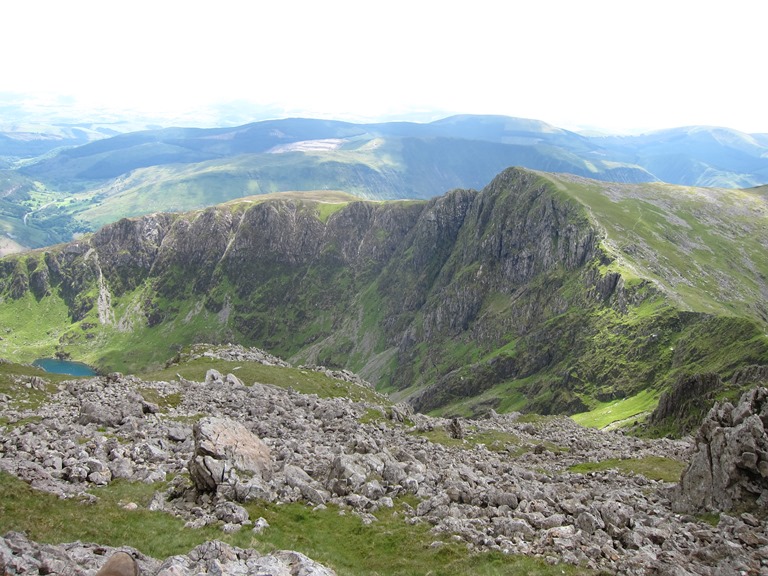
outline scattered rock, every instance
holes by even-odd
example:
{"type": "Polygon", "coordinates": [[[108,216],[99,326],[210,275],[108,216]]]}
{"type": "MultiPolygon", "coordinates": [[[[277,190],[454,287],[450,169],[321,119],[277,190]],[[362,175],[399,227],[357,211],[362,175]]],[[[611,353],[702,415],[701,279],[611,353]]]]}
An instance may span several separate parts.
{"type": "Polygon", "coordinates": [[[172,556],[162,562],[144,555],[132,548],[117,549],[78,542],[58,545],[39,544],[29,540],[22,533],[12,532],[0,538],[0,567],[4,574],[44,574],[114,576],[133,576],[144,575],[167,576],[185,576],[189,574],[217,574],[221,576],[239,576],[250,574],[281,576],[336,576],[334,571],[297,552],[291,551],[278,551],[264,556],[252,549],[240,549],[218,541],[209,541],[198,546],[185,555],[172,556]]]}
{"type": "MultiPolygon", "coordinates": [[[[205,381],[144,382],[129,376],[100,377],[66,382],[40,408],[16,409],[11,401],[2,407],[7,424],[0,436],[0,469],[63,498],[86,494],[87,489],[119,479],[152,483],[173,474],[173,480],[153,497],[148,507],[180,516],[190,526],[217,526],[226,532],[252,525],[242,502],[256,498],[284,503],[303,502],[318,509],[336,505],[341,513],[357,515],[363,523],[375,522],[375,510],[391,507],[404,494],[417,499],[412,508],[400,500],[396,511],[406,523],[425,523],[476,551],[491,550],[542,557],[610,573],[643,574],[664,573],[703,574],[759,573],[768,558],[768,528],[765,521],[764,481],[768,455],[762,434],[767,420],[764,391],[747,396],[736,406],[718,405],[696,440],[641,439],[619,433],[582,428],[566,417],[555,417],[540,423],[519,422],[518,415],[489,413],[487,419],[459,422],[465,442],[453,447],[429,442],[420,432],[454,427],[453,421],[412,413],[407,409],[336,398],[325,399],[209,372],[205,381]],[[697,474],[717,480],[740,515],[722,514],[716,528],[676,509],[681,501],[696,499],[696,472],[687,472],[688,491],[683,497],[668,484],[611,470],[581,474],[568,471],[570,466],[590,461],[661,456],[684,461],[696,446],[695,462],[704,448],[719,464],[697,474]],[[147,415],[139,390],[149,389],[159,397],[175,394],[180,400],[147,415]],[[489,446],[475,444],[474,434],[491,432],[511,440],[489,446]],[[373,409],[391,418],[361,424],[373,409]],[[740,505],[750,499],[759,505],[746,513],[740,505]]],[[[212,565],[222,574],[329,574],[326,569],[290,553],[265,556],[213,542],[162,562],[135,555],[141,574],[208,574],[212,565]]],[[[0,566],[10,573],[94,574],[115,550],[78,544],[46,548],[13,535],[0,542],[0,566]]],[[[250,349],[218,347],[215,356],[247,361],[250,349]]],[[[262,518],[253,523],[253,532],[270,529],[262,518]]],[[[710,494],[704,508],[721,499],[710,494]]],[[[202,346],[195,353],[208,358],[202,346]]]]}

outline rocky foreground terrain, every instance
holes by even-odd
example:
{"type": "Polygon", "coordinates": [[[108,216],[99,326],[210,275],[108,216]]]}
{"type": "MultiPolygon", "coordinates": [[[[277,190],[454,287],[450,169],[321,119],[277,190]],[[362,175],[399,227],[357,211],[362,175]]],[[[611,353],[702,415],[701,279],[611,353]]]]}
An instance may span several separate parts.
{"type": "MultiPolygon", "coordinates": [[[[581,427],[565,417],[529,421],[517,414],[497,415],[475,421],[439,419],[412,413],[407,406],[322,398],[268,385],[241,381],[236,375],[209,370],[204,381],[151,382],[120,374],[67,381],[35,412],[13,408],[10,397],[0,395],[0,408],[8,423],[0,431],[0,469],[24,480],[34,488],[69,498],[119,478],[150,483],[173,479],[156,492],[148,508],[184,517],[189,526],[217,525],[224,532],[269,530],[262,519],[250,517],[243,504],[255,499],[277,502],[304,502],[313,507],[338,506],[343,513],[359,515],[364,523],[377,522],[373,512],[393,507],[399,497],[410,494],[418,504],[405,507],[404,522],[430,524],[437,542],[450,538],[463,541],[471,549],[537,556],[552,564],[567,563],[619,574],[768,574],[768,526],[764,514],[768,500],[768,390],[756,387],[736,404],[715,405],[696,438],[649,440],[581,427]],[[611,470],[577,473],[568,469],[579,463],[659,456],[693,463],[678,485],[611,470]],[[176,395],[178,403],[164,407],[146,400],[139,391],[154,390],[159,399],[176,395]],[[721,512],[716,527],[700,518],[702,512],[721,512]],[[439,433],[451,442],[430,442],[439,433]]],[[[230,574],[323,575],[335,573],[299,553],[287,551],[264,555],[213,540],[181,556],[158,560],[131,549],[143,574],[230,574]]],[[[53,546],[34,543],[18,532],[0,537],[0,566],[6,574],[93,574],[114,549],[80,542],[53,546]]],[[[221,349],[209,356],[274,363],[278,360],[253,350],[221,349]]],[[[347,372],[333,375],[366,386],[347,372]]],[[[44,387],[40,378],[29,378],[24,385],[44,387]]]]}

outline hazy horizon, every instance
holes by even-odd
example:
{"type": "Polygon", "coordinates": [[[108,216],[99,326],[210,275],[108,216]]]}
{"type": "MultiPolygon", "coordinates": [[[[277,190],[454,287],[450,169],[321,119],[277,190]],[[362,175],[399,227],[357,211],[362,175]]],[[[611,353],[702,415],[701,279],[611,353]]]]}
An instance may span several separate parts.
{"type": "MultiPolygon", "coordinates": [[[[396,0],[380,6],[337,0],[320,3],[305,0],[266,5],[234,0],[215,6],[197,1],[136,2],[110,5],[87,0],[62,3],[51,0],[12,2],[7,21],[12,23],[0,38],[0,50],[9,55],[0,78],[0,94],[18,94],[31,119],[57,114],[169,125],[210,126],[297,116],[364,122],[403,120],[423,122],[457,114],[489,114],[534,119],[565,129],[629,134],[696,125],[725,127],[748,133],[768,133],[768,121],[760,91],[753,85],[762,41],[762,6],[758,0],[748,0],[727,6],[683,0],[672,3],[650,0],[640,9],[610,0],[547,0],[510,6],[485,0],[473,3],[471,10],[428,1],[416,3],[396,0]]],[[[9,122],[12,109],[6,107],[0,124],[9,122]]]]}
{"type": "MultiPolygon", "coordinates": [[[[549,121],[545,118],[529,118],[508,114],[474,114],[470,112],[425,110],[378,116],[367,116],[340,114],[320,114],[299,110],[282,110],[276,107],[265,107],[249,102],[227,102],[215,103],[177,114],[166,114],[121,108],[95,107],[87,108],[72,101],[65,104],[51,103],[51,95],[31,95],[0,93],[0,132],[18,132],[43,130],[47,127],[59,127],[91,124],[97,126],[112,126],[116,132],[172,127],[197,128],[232,127],[255,122],[293,118],[312,118],[363,124],[370,123],[403,122],[428,123],[458,115],[497,116],[540,121],[558,128],[584,134],[629,135],[645,134],[669,129],[699,126],[740,130],[731,126],[714,125],[710,124],[662,126],[649,128],[606,129],[600,126],[574,123],[558,124],[549,121]],[[8,112],[14,106],[7,103],[24,101],[24,107],[16,107],[17,113],[8,112]]],[[[761,134],[764,132],[750,132],[746,134],[761,134]]]]}

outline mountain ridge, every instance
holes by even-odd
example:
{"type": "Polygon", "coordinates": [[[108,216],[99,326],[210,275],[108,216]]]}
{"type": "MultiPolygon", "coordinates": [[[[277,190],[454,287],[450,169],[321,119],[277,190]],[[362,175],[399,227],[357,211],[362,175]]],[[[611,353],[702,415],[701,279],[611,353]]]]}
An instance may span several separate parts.
{"type": "Polygon", "coordinates": [[[235,203],[183,214],[164,214],[121,220],[78,242],[0,260],[0,290],[7,333],[0,345],[0,354],[70,354],[108,369],[128,370],[168,360],[177,345],[199,341],[233,341],[256,345],[293,361],[353,369],[397,399],[409,398],[420,410],[475,414],[487,409],[574,413],[645,393],[656,399],[684,373],[718,372],[724,381],[744,365],[768,363],[768,343],[760,303],[766,290],[763,247],[767,241],[758,208],[766,203],[762,194],[733,198],[724,191],[688,190],[686,195],[664,184],[621,185],[509,168],[481,191],[458,189],[427,201],[373,202],[318,202],[293,198],[235,203]],[[700,219],[732,214],[735,225],[723,230],[709,221],[707,234],[681,218],[693,205],[700,219]],[[712,264],[727,270],[726,262],[740,264],[730,278],[699,272],[712,264]],[[45,318],[42,327],[32,326],[21,314],[45,318]],[[626,245],[627,227],[635,228],[632,244],[626,245]],[[638,227],[638,211],[648,223],[638,227]]]}

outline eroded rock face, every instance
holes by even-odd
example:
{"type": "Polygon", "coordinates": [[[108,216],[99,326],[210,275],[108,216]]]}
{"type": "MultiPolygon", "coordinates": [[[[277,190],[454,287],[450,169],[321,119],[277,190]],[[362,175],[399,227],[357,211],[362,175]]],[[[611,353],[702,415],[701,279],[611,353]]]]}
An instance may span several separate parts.
{"type": "Polygon", "coordinates": [[[690,512],[713,511],[730,511],[736,509],[756,507],[764,508],[768,503],[768,435],[765,430],[768,425],[768,389],[761,386],[743,394],[737,405],[733,406],[730,402],[718,403],[710,411],[701,426],[696,438],[696,448],[690,464],[681,479],[675,505],[676,510],[690,512]]]}
{"type": "Polygon", "coordinates": [[[237,500],[244,501],[256,498],[268,499],[268,490],[264,483],[272,477],[272,463],[270,449],[260,438],[251,432],[241,423],[227,418],[207,417],[197,422],[193,428],[194,442],[194,454],[189,463],[189,471],[196,488],[203,492],[213,492],[222,489],[233,495],[237,500]]]}

